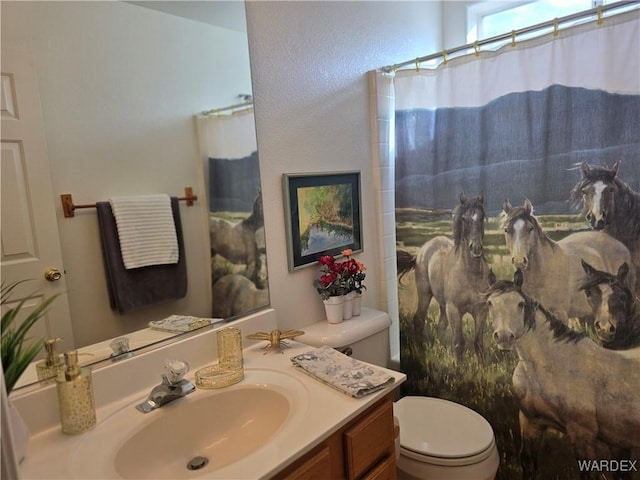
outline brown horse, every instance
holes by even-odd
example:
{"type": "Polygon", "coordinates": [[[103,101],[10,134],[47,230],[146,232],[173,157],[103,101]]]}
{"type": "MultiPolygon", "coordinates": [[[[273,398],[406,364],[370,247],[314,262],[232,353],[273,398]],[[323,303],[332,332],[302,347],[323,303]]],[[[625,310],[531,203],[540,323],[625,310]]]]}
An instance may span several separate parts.
{"type": "Polygon", "coordinates": [[[265,278],[261,274],[263,268],[257,236],[258,231],[264,226],[263,207],[261,192],[259,190],[253,205],[251,216],[236,224],[221,218],[210,218],[211,257],[217,253],[232,263],[246,265],[246,276],[259,288],[266,288],[265,278]]]}
{"type": "Polygon", "coordinates": [[[443,236],[435,237],[424,244],[416,256],[409,256],[406,252],[397,254],[399,282],[405,274],[414,268],[418,298],[418,306],[413,318],[415,339],[422,339],[428,309],[432,299],[436,300],[440,307],[440,318],[441,326],[449,322],[453,333],[453,345],[457,360],[461,361],[466,341],[463,335],[463,315],[469,312],[473,317],[475,325],[474,350],[479,359],[484,360],[483,336],[486,319],[486,310],[481,294],[488,287],[487,280],[488,267],[483,255],[484,224],[486,219],[483,202],[483,195],[468,199],[461,194],[459,205],[455,208],[453,216],[453,240],[443,236]]]}
{"type": "MultiPolygon", "coordinates": [[[[515,350],[520,360],[513,373],[513,393],[519,405],[519,418],[521,433],[521,463],[525,480],[535,478],[538,457],[545,430],[552,429],[564,433],[571,443],[578,463],[585,470],[598,461],[597,445],[599,441],[609,446],[616,461],[630,461],[632,449],[640,447],[640,403],[637,396],[640,391],[640,349],[621,352],[604,349],[580,333],[572,330],[522,290],[523,274],[517,269],[513,281],[496,281],[495,276],[490,277],[491,286],[485,296],[493,329],[493,341],[500,350],[515,350]]],[[[583,478],[601,478],[594,473],[581,471],[583,478]]]]}
{"type": "Polygon", "coordinates": [[[631,285],[632,290],[640,295],[640,193],[636,192],[617,176],[619,161],[610,168],[599,166],[591,166],[584,162],[581,166],[582,179],[571,190],[570,201],[576,206],[582,204],[582,210],[591,228],[605,232],[623,243],[630,251],[634,268],[634,277],[639,281],[637,285],[631,285]]]}
{"type": "Polygon", "coordinates": [[[605,348],[617,350],[624,350],[640,346],[640,301],[629,288],[627,282],[629,267],[625,262],[615,275],[597,270],[583,260],[582,264],[586,275],[580,288],[584,291],[594,312],[594,325],[597,337],[605,348]]]}

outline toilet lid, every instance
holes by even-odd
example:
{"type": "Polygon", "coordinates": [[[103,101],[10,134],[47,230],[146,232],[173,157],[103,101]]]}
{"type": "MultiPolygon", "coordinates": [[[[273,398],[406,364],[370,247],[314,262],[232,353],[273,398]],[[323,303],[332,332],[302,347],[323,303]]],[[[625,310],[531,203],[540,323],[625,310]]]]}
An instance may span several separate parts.
{"type": "Polygon", "coordinates": [[[474,411],[462,405],[446,400],[429,397],[406,396],[394,403],[394,414],[398,419],[400,426],[400,443],[401,447],[421,455],[445,458],[460,458],[473,456],[483,452],[492,447],[494,443],[494,434],[491,426],[483,417],[474,411]]]}

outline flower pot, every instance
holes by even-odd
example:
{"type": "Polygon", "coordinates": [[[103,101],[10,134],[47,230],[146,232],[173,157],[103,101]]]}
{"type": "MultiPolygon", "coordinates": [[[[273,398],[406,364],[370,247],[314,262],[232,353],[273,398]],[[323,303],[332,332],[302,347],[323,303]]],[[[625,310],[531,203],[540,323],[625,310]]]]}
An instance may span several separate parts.
{"type": "Polygon", "coordinates": [[[352,315],[354,316],[358,316],[361,314],[362,294],[363,293],[353,292],[353,298],[352,315]]]}
{"type": "Polygon", "coordinates": [[[353,304],[354,292],[350,292],[344,295],[344,300],[343,319],[346,320],[352,318],[353,314],[353,304]]]}
{"type": "Polygon", "coordinates": [[[323,301],[325,309],[326,317],[328,322],[334,324],[339,323],[343,321],[344,305],[344,296],[333,296],[323,301]]]}

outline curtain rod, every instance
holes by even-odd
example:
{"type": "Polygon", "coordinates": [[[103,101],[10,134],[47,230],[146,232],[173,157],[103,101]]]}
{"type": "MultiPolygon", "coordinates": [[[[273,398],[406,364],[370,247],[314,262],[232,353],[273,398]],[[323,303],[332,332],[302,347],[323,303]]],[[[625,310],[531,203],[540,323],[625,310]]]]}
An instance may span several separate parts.
{"type": "Polygon", "coordinates": [[[230,110],[232,111],[239,108],[243,111],[253,107],[253,98],[251,94],[239,94],[238,98],[242,99],[242,103],[240,103],[224,107],[203,111],[202,115],[206,116],[223,112],[230,110]]]}
{"type": "Polygon", "coordinates": [[[207,110],[201,113],[206,116],[215,114],[230,110],[234,111],[233,110],[241,108],[246,109],[253,107],[253,102],[249,101],[250,102],[245,102],[220,108],[207,110]]]}
{"type": "Polygon", "coordinates": [[[443,52],[420,57],[397,64],[382,67],[380,70],[386,73],[389,73],[406,66],[411,65],[419,66],[423,62],[440,58],[462,51],[474,49],[477,53],[480,46],[489,44],[508,39],[515,41],[515,36],[547,28],[552,27],[557,31],[560,24],[592,16],[597,14],[598,22],[602,22],[602,14],[608,11],[635,4],[640,4],[640,0],[626,0],[606,5],[600,6],[580,12],[520,29],[514,30],[512,32],[499,35],[450,49],[444,50],[443,52]]]}

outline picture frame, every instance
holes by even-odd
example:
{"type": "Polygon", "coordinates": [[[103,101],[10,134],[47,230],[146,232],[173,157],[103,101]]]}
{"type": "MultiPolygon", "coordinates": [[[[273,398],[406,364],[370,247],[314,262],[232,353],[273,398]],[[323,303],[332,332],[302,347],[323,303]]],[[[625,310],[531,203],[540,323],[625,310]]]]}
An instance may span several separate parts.
{"type": "Polygon", "coordinates": [[[343,172],[291,174],[283,174],[283,189],[285,209],[285,222],[287,233],[287,246],[288,266],[290,271],[314,264],[324,255],[339,256],[342,250],[351,249],[354,253],[363,251],[361,209],[361,190],[360,171],[347,171],[343,172]]]}

